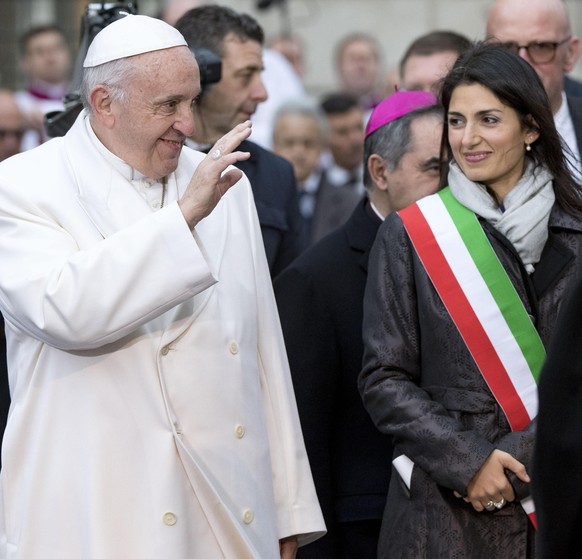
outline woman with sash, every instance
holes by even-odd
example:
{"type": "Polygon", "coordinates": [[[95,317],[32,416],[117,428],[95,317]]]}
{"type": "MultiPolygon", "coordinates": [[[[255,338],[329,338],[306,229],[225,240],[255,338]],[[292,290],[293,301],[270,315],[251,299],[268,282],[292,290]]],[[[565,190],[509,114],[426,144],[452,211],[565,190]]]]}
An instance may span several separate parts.
{"type": "Polygon", "coordinates": [[[446,114],[442,145],[444,189],[387,218],[379,231],[371,255],[364,307],[364,363],[358,384],[366,407],[379,430],[393,437],[396,453],[379,546],[380,559],[534,558],[535,511],[531,495],[531,464],[537,412],[537,379],[564,295],[576,275],[582,243],[582,189],[572,178],[543,85],[530,64],[497,44],[477,44],[460,57],[442,83],[441,98],[446,114]]]}

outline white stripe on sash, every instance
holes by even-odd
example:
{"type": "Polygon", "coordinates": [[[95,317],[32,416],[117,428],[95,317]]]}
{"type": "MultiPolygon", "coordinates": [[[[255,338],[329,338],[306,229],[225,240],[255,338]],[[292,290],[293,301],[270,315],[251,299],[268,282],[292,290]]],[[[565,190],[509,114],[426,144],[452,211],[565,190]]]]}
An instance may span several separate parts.
{"type": "Polygon", "coordinates": [[[435,195],[421,199],[417,204],[431,228],[436,239],[451,269],[496,351],[526,409],[531,420],[536,416],[538,408],[537,387],[528,364],[521,349],[517,343],[489,289],[474,262],[441,198],[435,195]]]}

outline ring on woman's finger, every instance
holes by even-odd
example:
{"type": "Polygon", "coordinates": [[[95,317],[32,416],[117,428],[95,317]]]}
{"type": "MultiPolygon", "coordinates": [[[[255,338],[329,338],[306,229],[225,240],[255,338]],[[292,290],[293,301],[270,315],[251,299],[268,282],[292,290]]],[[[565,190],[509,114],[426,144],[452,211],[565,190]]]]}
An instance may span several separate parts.
{"type": "Polygon", "coordinates": [[[492,501],[494,500],[489,500],[484,506],[484,507],[486,510],[491,511],[495,510],[495,503],[492,501]]]}
{"type": "Polygon", "coordinates": [[[493,503],[494,507],[498,509],[501,509],[506,503],[505,499],[502,497],[500,501],[494,502],[493,503]]]}
{"type": "Polygon", "coordinates": [[[215,149],[210,155],[213,160],[217,160],[221,157],[222,153],[220,149],[215,149]]]}

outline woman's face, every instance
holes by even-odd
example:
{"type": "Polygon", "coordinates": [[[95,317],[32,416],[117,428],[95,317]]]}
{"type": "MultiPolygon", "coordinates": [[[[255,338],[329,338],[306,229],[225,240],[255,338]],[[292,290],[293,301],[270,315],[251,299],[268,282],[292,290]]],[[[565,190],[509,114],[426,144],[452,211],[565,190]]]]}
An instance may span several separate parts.
{"type": "Polygon", "coordinates": [[[448,121],[448,138],[454,159],[465,175],[472,181],[482,183],[489,187],[500,203],[516,184],[524,171],[525,151],[526,145],[535,141],[539,135],[537,131],[524,129],[515,110],[505,105],[487,88],[479,84],[464,84],[456,87],[452,94],[447,117],[448,121]]]}

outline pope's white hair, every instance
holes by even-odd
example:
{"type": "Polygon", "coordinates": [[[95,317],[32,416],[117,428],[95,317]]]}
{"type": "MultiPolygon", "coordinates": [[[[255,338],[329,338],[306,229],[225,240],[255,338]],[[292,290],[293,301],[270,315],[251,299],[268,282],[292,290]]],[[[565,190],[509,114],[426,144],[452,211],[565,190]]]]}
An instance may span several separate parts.
{"type": "Polygon", "coordinates": [[[94,88],[100,85],[105,86],[108,90],[111,99],[122,103],[127,102],[129,95],[129,90],[133,79],[139,70],[139,66],[136,62],[135,57],[129,57],[112,61],[93,67],[85,68],[81,84],[80,91],[81,99],[84,106],[91,115],[93,111],[90,102],[90,95],[94,88]]]}

